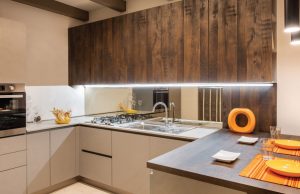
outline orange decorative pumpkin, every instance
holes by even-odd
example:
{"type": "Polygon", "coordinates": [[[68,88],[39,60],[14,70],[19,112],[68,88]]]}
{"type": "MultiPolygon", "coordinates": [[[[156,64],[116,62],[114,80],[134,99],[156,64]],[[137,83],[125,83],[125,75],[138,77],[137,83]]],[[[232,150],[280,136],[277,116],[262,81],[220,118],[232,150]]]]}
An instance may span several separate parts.
{"type": "Polygon", "coordinates": [[[250,109],[244,108],[235,108],[229,113],[228,120],[228,124],[231,131],[239,133],[252,133],[254,130],[256,123],[255,115],[254,114],[250,109]],[[238,115],[243,115],[247,117],[247,125],[243,127],[241,127],[236,123],[236,119],[238,115]]]}

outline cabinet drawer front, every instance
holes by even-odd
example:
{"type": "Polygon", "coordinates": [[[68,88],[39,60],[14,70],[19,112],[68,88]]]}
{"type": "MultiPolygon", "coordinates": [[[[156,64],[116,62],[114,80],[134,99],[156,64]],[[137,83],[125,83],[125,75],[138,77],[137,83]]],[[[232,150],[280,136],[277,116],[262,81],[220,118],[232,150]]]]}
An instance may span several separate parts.
{"type": "Polygon", "coordinates": [[[19,151],[26,150],[26,136],[24,135],[20,136],[19,136],[4,138],[0,139],[0,155],[1,155],[5,154],[19,151]]]}
{"type": "Polygon", "coordinates": [[[24,165],[23,167],[17,168],[11,170],[0,172],[0,193],[3,194],[25,194],[26,192],[26,168],[24,165]]]}
{"type": "Polygon", "coordinates": [[[111,155],[111,131],[107,130],[98,129],[94,128],[82,127],[80,129],[80,148],[86,150],[103,154],[107,155],[111,155]]]}
{"type": "Polygon", "coordinates": [[[22,152],[18,152],[2,155],[0,157],[0,171],[8,170],[14,168],[26,165],[26,151],[20,151],[22,152]]]}
{"type": "Polygon", "coordinates": [[[80,156],[80,176],[108,185],[111,185],[111,169],[112,163],[111,165],[112,160],[111,158],[84,152],[81,151],[80,156]]]}

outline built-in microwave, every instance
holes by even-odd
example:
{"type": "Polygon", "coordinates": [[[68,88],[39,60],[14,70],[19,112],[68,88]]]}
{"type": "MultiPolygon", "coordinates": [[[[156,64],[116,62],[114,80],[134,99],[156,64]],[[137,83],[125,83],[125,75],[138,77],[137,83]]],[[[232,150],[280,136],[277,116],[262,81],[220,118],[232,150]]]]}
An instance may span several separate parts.
{"type": "Polygon", "coordinates": [[[24,134],[26,133],[26,99],[25,86],[21,84],[0,84],[0,138],[24,134]]]}

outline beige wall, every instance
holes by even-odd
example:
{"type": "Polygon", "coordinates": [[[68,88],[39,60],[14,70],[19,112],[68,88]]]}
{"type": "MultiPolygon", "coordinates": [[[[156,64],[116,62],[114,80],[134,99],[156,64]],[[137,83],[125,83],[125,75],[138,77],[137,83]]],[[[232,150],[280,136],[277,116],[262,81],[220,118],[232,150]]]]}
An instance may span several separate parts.
{"type": "Polygon", "coordinates": [[[283,32],[284,28],[284,0],[279,0],[277,7],[277,26],[277,42],[278,46],[277,51],[278,55],[277,68],[278,94],[278,99],[277,103],[278,109],[277,113],[278,121],[278,125],[281,126],[284,133],[291,134],[300,135],[300,46],[294,46],[290,45],[290,35],[283,32]]]}
{"type": "Polygon", "coordinates": [[[182,88],[181,91],[181,118],[184,119],[198,120],[198,106],[199,108],[198,101],[198,88],[182,88]]]}
{"type": "Polygon", "coordinates": [[[123,13],[120,13],[111,9],[107,8],[104,7],[104,8],[93,11],[90,14],[90,19],[91,23],[93,21],[101,20],[113,17],[120,15],[134,12],[150,8],[159,6],[170,3],[173,3],[182,0],[127,0],[127,11],[123,13]]]}
{"type": "Polygon", "coordinates": [[[69,26],[78,25],[80,22],[67,17],[32,7],[8,0],[0,0],[0,17],[20,23],[24,25],[26,29],[26,59],[19,66],[26,66],[26,79],[27,85],[68,85],[68,30],[69,26]]]}

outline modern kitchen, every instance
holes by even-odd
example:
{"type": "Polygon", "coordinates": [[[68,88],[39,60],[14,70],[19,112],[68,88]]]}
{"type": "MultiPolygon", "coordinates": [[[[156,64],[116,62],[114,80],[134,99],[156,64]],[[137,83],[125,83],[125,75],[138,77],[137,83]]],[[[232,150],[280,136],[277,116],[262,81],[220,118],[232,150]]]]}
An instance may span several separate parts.
{"type": "Polygon", "coordinates": [[[300,98],[300,0],[57,0],[0,0],[0,194],[226,194],[300,194],[300,124],[299,120],[300,98]]]}

